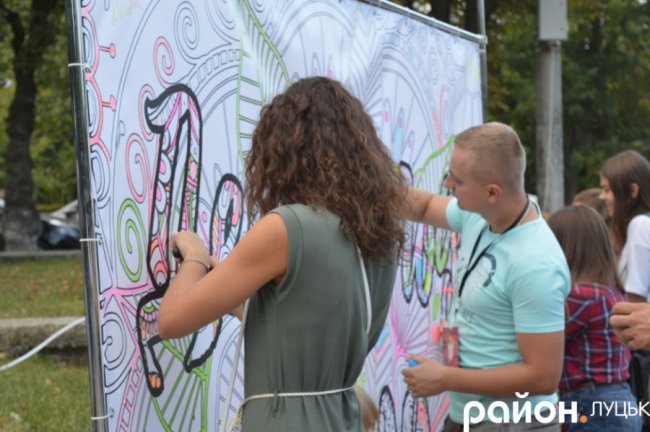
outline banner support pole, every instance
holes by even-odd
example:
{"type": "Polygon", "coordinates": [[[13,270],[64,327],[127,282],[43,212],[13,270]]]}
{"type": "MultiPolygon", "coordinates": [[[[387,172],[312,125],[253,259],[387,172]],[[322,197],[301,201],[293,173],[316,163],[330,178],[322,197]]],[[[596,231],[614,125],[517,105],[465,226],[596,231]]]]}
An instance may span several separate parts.
{"type": "MultiPolygon", "coordinates": [[[[72,94],[73,124],[76,159],[79,217],[81,238],[95,238],[90,189],[90,173],[89,139],[85,85],[85,74],[91,67],[83,63],[83,46],[80,2],[76,0],[66,0],[66,12],[68,37],[69,67],[72,94]]],[[[97,257],[97,242],[81,242],[84,281],[85,315],[88,344],[89,377],[90,381],[92,429],[97,432],[108,431],[108,417],[114,415],[112,410],[107,415],[107,409],[102,376],[103,367],[101,353],[99,313],[97,257]]]]}
{"type": "Polygon", "coordinates": [[[486,22],[484,0],[477,0],[478,6],[478,23],[479,33],[483,38],[480,44],[481,78],[481,89],[483,112],[483,123],[487,122],[488,116],[488,85],[487,76],[488,72],[487,61],[487,43],[486,22]]]}

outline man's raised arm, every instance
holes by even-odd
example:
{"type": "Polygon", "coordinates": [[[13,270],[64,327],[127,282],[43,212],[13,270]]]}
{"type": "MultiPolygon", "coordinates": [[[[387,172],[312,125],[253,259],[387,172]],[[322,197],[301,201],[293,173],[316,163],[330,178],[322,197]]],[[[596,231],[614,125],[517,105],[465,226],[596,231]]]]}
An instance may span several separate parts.
{"type": "Polygon", "coordinates": [[[450,229],[447,221],[446,214],[447,206],[451,200],[451,197],[438,195],[420,189],[410,188],[407,197],[405,205],[405,218],[413,221],[420,222],[442,228],[446,229],[450,229]]]}

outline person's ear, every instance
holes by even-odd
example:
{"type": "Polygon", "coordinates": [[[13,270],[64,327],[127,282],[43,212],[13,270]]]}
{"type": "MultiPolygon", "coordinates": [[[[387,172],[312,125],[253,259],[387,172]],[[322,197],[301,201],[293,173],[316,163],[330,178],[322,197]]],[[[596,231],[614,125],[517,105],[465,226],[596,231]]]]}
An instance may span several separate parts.
{"type": "Polygon", "coordinates": [[[636,183],[631,183],[630,186],[630,192],[632,199],[637,199],[639,192],[639,185],[636,183]]]}
{"type": "Polygon", "coordinates": [[[488,185],[487,184],[488,201],[489,199],[490,203],[494,203],[498,201],[502,193],[501,187],[498,185],[493,183],[488,185]]]}

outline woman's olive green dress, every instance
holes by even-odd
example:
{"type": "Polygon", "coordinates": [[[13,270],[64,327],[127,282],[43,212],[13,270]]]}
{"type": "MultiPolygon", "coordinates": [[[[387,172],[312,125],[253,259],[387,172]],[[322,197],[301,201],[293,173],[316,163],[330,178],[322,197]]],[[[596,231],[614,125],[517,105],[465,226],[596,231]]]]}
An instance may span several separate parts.
{"type": "MultiPolygon", "coordinates": [[[[360,373],[367,354],[377,340],[385,322],[396,271],[395,261],[364,259],[369,284],[372,308],[372,322],[370,333],[366,334],[367,316],[363,279],[355,245],[344,238],[339,227],[340,219],[331,212],[302,205],[288,205],[273,210],[281,216],[287,228],[289,243],[288,270],[281,284],[268,284],[251,298],[245,332],[245,397],[266,393],[309,392],[340,389],[353,386],[360,373]]],[[[284,398],[276,397],[249,401],[243,408],[243,432],[341,432],[348,431],[363,432],[363,426],[354,390],[328,395],[284,398]]]]}

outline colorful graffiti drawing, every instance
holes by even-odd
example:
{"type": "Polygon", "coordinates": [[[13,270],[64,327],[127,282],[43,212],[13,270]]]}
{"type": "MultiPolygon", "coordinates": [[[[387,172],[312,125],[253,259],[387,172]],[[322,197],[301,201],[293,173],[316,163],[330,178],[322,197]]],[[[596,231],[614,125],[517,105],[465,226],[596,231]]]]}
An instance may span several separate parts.
{"type": "MultiPolygon", "coordinates": [[[[191,230],[203,237],[212,254],[223,260],[251,226],[243,205],[243,177],[245,157],[261,107],[293,81],[306,76],[325,75],[343,82],[363,103],[375,123],[378,133],[412,185],[445,194],[442,184],[455,134],[482,121],[479,45],[375,5],[353,1],[261,0],[184,1],[170,3],[159,0],[80,0],[84,62],[90,67],[85,77],[93,225],[101,243],[96,246],[98,286],[105,404],[116,413],[108,420],[109,430],[216,430],[233,361],[239,322],[227,316],[190,336],[170,341],[158,337],[156,320],[159,303],[177,268],[169,250],[170,236],[177,230],[191,230]]],[[[381,431],[427,431],[439,429],[449,404],[445,396],[412,400],[400,376],[409,353],[441,358],[438,325],[448,314],[457,238],[446,231],[411,223],[407,225],[408,236],[386,326],[359,379],[381,410],[381,431]]],[[[243,398],[243,362],[238,372],[230,414],[243,398]]]]}

